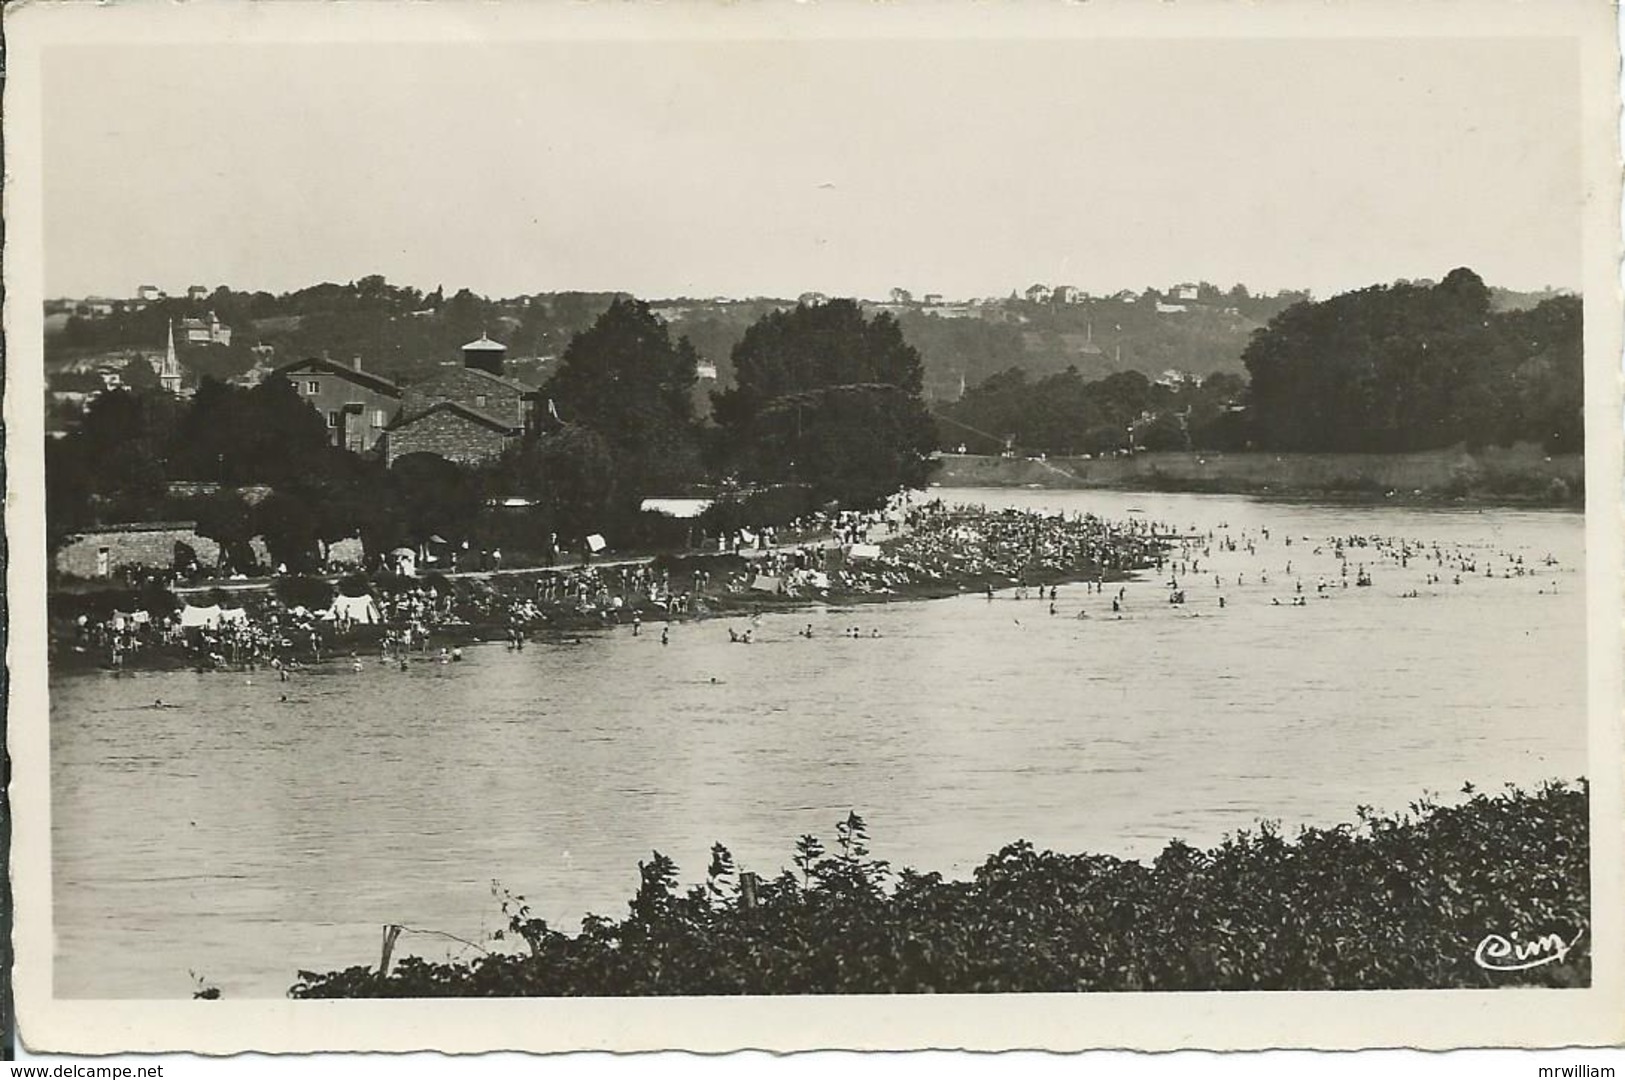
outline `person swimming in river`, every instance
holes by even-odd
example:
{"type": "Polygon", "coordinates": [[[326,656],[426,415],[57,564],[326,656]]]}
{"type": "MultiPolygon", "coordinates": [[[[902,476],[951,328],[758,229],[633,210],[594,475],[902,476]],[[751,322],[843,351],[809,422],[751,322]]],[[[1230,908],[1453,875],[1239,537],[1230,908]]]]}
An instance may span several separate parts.
{"type": "Polygon", "coordinates": [[[663,627],[661,632],[660,641],[662,646],[666,646],[669,645],[669,627],[663,627]]]}

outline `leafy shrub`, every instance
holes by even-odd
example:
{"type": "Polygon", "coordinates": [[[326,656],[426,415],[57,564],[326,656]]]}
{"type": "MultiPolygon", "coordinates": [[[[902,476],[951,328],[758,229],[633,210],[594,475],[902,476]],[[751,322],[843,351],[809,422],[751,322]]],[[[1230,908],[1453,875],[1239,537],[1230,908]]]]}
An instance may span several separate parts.
{"type": "Polygon", "coordinates": [[[705,883],[679,892],[676,865],[658,852],[640,867],[640,886],[622,922],[589,915],[572,937],[533,917],[523,897],[504,896],[508,935],[525,942],[529,955],[492,954],[445,964],[408,957],[385,976],[363,966],[321,974],[303,971],[289,995],[300,998],[368,997],[995,992],[1248,989],[1288,990],[1590,985],[1588,790],[1584,783],[1475,795],[1456,807],[1418,801],[1404,817],[1384,817],[1360,807],[1358,825],[1303,830],[1291,841],[1267,823],[1205,851],[1174,841],[1148,866],[1107,856],[1040,853],[1024,840],[1008,845],[961,883],[906,869],[893,875],[886,863],[870,858],[863,820],[853,813],[839,824],[833,851],[810,835],[798,841],[791,870],[763,882],[738,870],[726,849],[716,844],[705,883]],[[1474,962],[1475,946],[1491,933],[1532,939],[1553,932],[1577,946],[1560,961],[1520,971],[1488,971],[1474,962]]]}

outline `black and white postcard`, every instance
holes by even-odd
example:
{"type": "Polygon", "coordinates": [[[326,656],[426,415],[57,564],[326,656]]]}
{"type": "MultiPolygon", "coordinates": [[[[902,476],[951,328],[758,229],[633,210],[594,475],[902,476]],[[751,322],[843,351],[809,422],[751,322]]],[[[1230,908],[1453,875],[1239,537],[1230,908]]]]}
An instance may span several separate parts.
{"type": "Polygon", "coordinates": [[[27,1046],[60,1051],[1421,1047],[1605,1045],[1623,1040],[1619,52],[1609,3],[1276,3],[1249,4],[21,4],[6,10],[6,504],[17,1012],[27,1046]]]}

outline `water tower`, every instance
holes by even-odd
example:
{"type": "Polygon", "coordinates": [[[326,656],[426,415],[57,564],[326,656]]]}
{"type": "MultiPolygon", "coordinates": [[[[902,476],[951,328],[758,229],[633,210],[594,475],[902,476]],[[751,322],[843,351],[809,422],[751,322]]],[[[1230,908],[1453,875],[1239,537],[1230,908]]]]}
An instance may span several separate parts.
{"type": "Polygon", "coordinates": [[[465,344],[462,349],[464,367],[477,369],[499,376],[503,376],[506,350],[506,346],[489,338],[484,332],[478,340],[465,344]]]}

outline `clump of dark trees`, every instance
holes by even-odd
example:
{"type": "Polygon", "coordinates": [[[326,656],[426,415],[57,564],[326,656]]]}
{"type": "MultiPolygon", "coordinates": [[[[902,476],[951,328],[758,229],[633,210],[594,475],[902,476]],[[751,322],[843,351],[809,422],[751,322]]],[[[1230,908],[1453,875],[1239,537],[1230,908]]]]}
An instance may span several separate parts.
{"type": "Polygon", "coordinates": [[[1174,840],[1149,865],[1102,855],[1063,855],[1018,841],[985,860],[968,882],[891,868],[870,855],[864,821],[854,814],[839,823],[833,848],[808,835],[797,844],[792,870],[751,882],[724,847],[715,846],[705,883],[681,892],[674,863],[658,852],[640,867],[641,883],[622,920],[588,915],[578,934],[567,934],[534,917],[524,897],[504,897],[505,937],[523,941],[523,954],[493,953],[442,964],[408,956],[386,974],[364,966],[323,973],[300,972],[295,998],[1053,992],[1175,990],[1327,990],[1590,985],[1588,789],[1584,782],[1488,795],[1464,788],[1471,798],[1453,807],[1419,799],[1403,817],[1358,810],[1359,823],[1303,830],[1293,839],[1266,823],[1204,851],[1174,840]],[[1493,972],[1475,962],[1475,947],[1490,934],[1527,942],[1557,934],[1567,951],[1538,966],[1493,972]]]}
{"type": "Polygon", "coordinates": [[[1005,448],[1065,455],[1113,453],[1122,450],[1180,450],[1197,447],[1242,449],[1247,436],[1236,405],[1244,399],[1246,383],[1239,375],[1215,372],[1198,383],[1160,384],[1135,371],[1114,373],[1098,380],[1086,380],[1075,368],[1034,380],[1022,368],[1009,369],[968,390],[962,399],[939,410],[943,439],[950,445],[964,445],[969,452],[998,453],[1005,448]]]}
{"type": "Polygon", "coordinates": [[[145,520],[195,520],[200,534],[219,541],[231,568],[250,569],[250,537],[263,536],[274,562],[300,573],[320,566],[334,540],[359,536],[371,561],[395,546],[438,538],[456,545],[466,540],[521,556],[555,533],[566,548],[589,532],[605,533],[619,546],[673,540],[637,509],[643,497],[699,489],[729,495],[782,487],[794,497],[755,501],[785,518],[828,505],[867,507],[902,487],[923,484],[937,436],[920,396],[921,361],[887,315],[869,319],[849,300],[796,308],[763,318],[734,350],[735,385],[716,397],[716,421],[703,423],[695,416],[696,352],[637,300],[618,298],[570,342],[542,395],[553,403],[543,424],[483,468],[463,467],[431,455],[407,455],[386,468],[382,461],[330,446],[324,422],[285,380],[273,377],[250,389],[208,379],[184,402],[151,388],[108,392],[92,400],[77,431],[47,445],[48,528],[53,546],[96,524],[145,520]],[[530,505],[517,510],[498,508],[492,502],[517,495],[530,505]]]}
{"type": "Polygon", "coordinates": [[[1074,369],[1032,381],[1018,367],[993,376],[942,410],[944,439],[982,449],[1007,439],[1017,448],[1055,454],[1112,452],[1125,449],[1391,452],[1536,443],[1552,454],[1584,451],[1582,301],[1576,296],[1555,296],[1527,310],[1495,311],[1490,291],[1472,270],[1456,269],[1437,284],[1401,282],[1291,305],[1254,333],[1241,357],[1249,379],[1222,373],[1174,386],[1156,385],[1131,371],[1088,382],[1074,369]]]}

